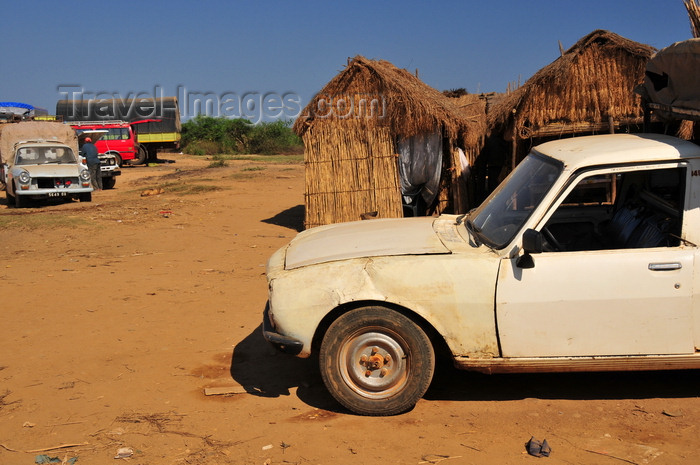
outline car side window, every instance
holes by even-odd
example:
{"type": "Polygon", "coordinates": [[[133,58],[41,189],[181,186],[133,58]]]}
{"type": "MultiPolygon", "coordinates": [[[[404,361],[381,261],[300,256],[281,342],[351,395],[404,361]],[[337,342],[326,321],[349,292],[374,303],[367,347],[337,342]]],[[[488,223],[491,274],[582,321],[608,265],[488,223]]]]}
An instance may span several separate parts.
{"type": "Polygon", "coordinates": [[[572,251],[669,247],[674,247],[680,244],[684,194],[685,190],[686,167],[673,167],[664,169],[634,170],[585,177],[579,180],[542,229],[545,251],[572,251]]]}

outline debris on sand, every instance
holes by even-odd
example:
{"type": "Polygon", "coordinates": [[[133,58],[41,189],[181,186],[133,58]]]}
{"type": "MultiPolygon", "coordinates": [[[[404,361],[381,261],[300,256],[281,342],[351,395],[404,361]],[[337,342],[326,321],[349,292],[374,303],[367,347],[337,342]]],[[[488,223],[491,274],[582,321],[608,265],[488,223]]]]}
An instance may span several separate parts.
{"type": "Polygon", "coordinates": [[[117,455],[116,453],[115,459],[124,459],[128,458],[132,456],[134,452],[132,448],[126,447],[122,447],[117,450],[117,455]]]}
{"type": "Polygon", "coordinates": [[[538,441],[534,436],[527,442],[526,447],[528,454],[537,457],[549,457],[551,452],[551,448],[548,444],[546,438],[542,442],[538,441]]]}

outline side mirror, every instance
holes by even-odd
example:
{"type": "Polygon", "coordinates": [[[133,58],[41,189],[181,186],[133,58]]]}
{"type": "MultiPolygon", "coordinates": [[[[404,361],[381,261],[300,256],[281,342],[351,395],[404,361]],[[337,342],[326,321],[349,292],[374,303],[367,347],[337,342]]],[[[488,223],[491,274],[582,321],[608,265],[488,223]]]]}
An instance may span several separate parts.
{"type": "Polygon", "coordinates": [[[543,250],[543,241],[541,233],[533,229],[528,229],[523,233],[522,240],[522,248],[525,253],[516,259],[516,266],[520,268],[527,269],[534,268],[535,265],[534,260],[531,254],[541,253],[543,250]]]}
{"type": "Polygon", "coordinates": [[[542,253],[543,249],[543,241],[541,233],[533,229],[528,229],[523,233],[522,240],[522,246],[523,250],[527,253],[542,253]]]}

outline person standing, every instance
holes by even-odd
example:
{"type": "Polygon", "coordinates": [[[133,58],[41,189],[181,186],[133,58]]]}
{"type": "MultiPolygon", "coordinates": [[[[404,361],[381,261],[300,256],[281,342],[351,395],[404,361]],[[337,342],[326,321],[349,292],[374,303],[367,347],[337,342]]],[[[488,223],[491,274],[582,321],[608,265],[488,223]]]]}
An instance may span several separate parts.
{"type": "Polygon", "coordinates": [[[91,180],[94,190],[102,190],[102,183],[100,165],[100,161],[98,156],[98,152],[90,137],[87,137],[81,149],[83,155],[86,159],[86,162],[91,176],[91,180]]]}

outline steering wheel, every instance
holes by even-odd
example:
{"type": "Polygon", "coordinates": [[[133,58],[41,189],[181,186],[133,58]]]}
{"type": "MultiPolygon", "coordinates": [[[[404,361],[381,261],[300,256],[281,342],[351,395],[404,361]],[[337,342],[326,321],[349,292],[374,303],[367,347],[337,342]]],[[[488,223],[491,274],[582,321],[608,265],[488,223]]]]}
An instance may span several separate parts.
{"type": "Polygon", "coordinates": [[[561,243],[556,239],[546,225],[541,231],[546,240],[548,244],[554,248],[554,251],[561,251],[565,250],[561,243]]]}

